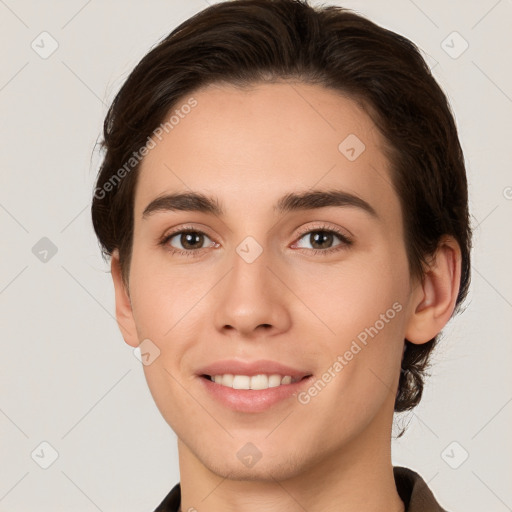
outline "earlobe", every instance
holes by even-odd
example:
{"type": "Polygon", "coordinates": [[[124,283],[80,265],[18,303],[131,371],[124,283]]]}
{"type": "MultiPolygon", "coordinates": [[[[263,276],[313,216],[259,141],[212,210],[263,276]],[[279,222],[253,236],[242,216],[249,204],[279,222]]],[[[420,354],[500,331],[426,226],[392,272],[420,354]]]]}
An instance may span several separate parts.
{"type": "Polygon", "coordinates": [[[126,343],[133,347],[137,347],[139,344],[136,327],[133,314],[131,301],[127,287],[123,281],[120,267],[118,250],[117,249],[112,252],[111,263],[111,272],[115,290],[116,317],[119,328],[126,343]]]}
{"type": "Polygon", "coordinates": [[[417,344],[426,343],[440,332],[452,316],[455,307],[460,285],[461,267],[461,253],[459,245],[453,237],[446,237],[441,240],[422,281],[418,283],[416,289],[413,293],[413,308],[405,335],[406,339],[412,343],[417,344]]]}

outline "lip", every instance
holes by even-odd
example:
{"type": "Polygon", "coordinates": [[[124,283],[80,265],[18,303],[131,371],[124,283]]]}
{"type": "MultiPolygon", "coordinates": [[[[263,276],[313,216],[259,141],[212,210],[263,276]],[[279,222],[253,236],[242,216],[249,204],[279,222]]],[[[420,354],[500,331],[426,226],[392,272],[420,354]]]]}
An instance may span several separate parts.
{"type": "Polygon", "coordinates": [[[262,412],[277,404],[296,395],[304,387],[308,385],[312,378],[311,372],[284,365],[275,361],[261,360],[250,362],[235,360],[225,360],[216,362],[200,369],[197,373],[198,380],[209,397],[217,401],[225,407],[238,412],[253,413],[262,412]],[[254,390],[234,389],[214,382],[205,377],[205,375],[214,376],[214,375],[229,374],[239,375],[278,374],[284,376],[288,375],[299,381],[262,390],[254,390]]]}

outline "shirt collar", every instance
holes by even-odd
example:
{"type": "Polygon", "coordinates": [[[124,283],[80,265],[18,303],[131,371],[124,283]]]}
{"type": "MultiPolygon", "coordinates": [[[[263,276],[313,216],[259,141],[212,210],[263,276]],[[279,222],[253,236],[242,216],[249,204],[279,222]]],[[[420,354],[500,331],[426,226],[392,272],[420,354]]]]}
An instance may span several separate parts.
{"type": "MultiPolygon", "coordinates": [[[[420,475],[414,471],[404,467],[397,466],[393,468],[396,487],[400,497],[404,503],[406,512],[448,512],[439,505],[430,489],[420,475]]],[[[180,485],[178,482],[172,489],[160,505],[156,508],[154,512],[178,512],[181,500],[181,492],[180,485]]]]}

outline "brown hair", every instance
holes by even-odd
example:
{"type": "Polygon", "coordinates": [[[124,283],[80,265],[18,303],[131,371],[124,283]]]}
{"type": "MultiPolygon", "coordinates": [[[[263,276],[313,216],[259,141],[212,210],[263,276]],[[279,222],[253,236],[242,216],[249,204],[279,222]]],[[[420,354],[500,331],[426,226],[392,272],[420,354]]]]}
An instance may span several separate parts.
{"type": "MultiPolygon", "coordinates": [[[[362,103],[388,143],[387,154],[392,167],[392,182],[400,199],[404,220],[405,241],[411,274],[421,278],[429,256],[433,255],[443,235],[452,235],[460,245],[462,256],[461,280],[456,305],[456,312],[467,293],[470,279],[471,228],[469,224],[467,183],[463,156],[454,121],[447,99],[414,44],[402,36],[381,27],[352,11],[336,6],[311,7],[306,0],[232,0],[210,6],[184,22],[151,50],[136,66],[114,99],[105,118],[103,147],[105,154],[98,176],[92,204],[92,221],[105,258],[118,248],[123,278],[127,284],[132,246],[134,196],[140,159],[134,158],[153,132],[182,98],[203,86],[215,83],[226,83],[245,88],[254,83],[291,79],[323,86],[340,92],[362,103]]],[[[420,402],[429,355],[438,341],[436,336],[427,343],[418,345],[405,341],[406,347],[395,405],[396,412],[412,409],[420,402]]]]}

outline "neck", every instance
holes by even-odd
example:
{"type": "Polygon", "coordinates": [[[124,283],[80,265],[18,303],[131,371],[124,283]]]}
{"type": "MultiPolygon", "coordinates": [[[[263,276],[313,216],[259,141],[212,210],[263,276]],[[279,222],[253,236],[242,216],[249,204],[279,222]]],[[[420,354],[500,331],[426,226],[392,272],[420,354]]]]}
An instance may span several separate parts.
{"type": "Polygon", "coordinates": [[[404,505],[399,496],[396,488],[391,460],[391,423],[386,430],[380,422],[375,422],[347,446],[343,447],[318,461],[308,465],[293,477],[278,480],[269,475],[267,480],[229,480],[229,474],[220,476],[209,469],[196,457],[182,441],[178,441],[182,511],[206,509],[210,512],[221,512],[241,511],[248,512],[292,510],[314,512],[380,512],[384,510],[392,512],[404,512],[404,505]]]}

